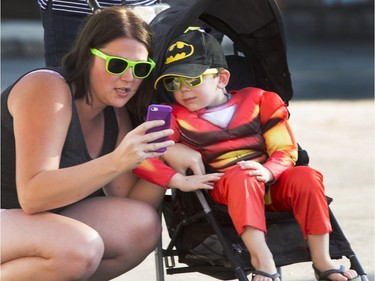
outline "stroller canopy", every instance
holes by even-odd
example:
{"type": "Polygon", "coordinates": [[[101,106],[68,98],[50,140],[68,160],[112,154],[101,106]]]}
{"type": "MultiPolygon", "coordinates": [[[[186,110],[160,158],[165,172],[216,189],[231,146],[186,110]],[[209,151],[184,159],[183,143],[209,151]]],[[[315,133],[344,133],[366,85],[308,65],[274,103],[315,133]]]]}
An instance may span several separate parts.
{"type": "Polygon", "coordinates": [[[181,34],[190,26],[203,26],[205,30],[215,36],[215,33],[227,36],[233,43],[233,55],[227,55],[229,70],[236,81],[231,81],[228,88],[241,88],[245,86],[254,86],[275,92],[287,103],[292,98],[293,93],[286,55],[286,48],[282,23],[280,13],[274,0],[184,0],[161,12],[151,21],[150,25],[155,35],[156,42],[153,52],[154,58],[157,63],[155,75],[159,74],[163,64],[165,51],[173,39],[181,34]]]}

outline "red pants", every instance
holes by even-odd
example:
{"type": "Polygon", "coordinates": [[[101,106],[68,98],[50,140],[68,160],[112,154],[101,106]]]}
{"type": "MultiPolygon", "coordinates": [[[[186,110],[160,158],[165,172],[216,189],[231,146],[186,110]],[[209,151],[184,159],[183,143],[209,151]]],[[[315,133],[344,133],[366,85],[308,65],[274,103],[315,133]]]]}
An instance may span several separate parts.
{"type": "Polygon", "coordinates": [[[292,211],[300,227],[305,238],[310,234],[324,234],[332,231],[329,216],[328,206],[324,192],[324,187],[322,182],[323,178],[319,172],[307,166],[298,166],[287,169],[279,178],[275,183],[270,186],[269,195],[272,202],[265,203],[265,187],[264,183],[257,181],[255,177],[247,175],[248,171],[235,167],[225,172],[221,179],[215,184],[215,188],[210,192],[212,197],[219,203],[228,206],[228,211],[231,218],[238,233],[242,234],[245,226],[250,226],[266,233],[265,210],[277,212],[288,211],[292,211]]]}

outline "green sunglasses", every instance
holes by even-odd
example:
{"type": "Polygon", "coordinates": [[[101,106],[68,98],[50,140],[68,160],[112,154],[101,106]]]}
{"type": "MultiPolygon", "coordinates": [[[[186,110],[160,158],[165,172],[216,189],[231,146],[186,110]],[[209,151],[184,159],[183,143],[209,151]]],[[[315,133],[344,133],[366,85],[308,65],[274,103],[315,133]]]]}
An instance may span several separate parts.
{"type": "Polygon", "coordinates": [[[183,83],[188,87],[193,88],[191,87],[196,87],[200,86],[203,82],[203,75],[217,74],[219,71],[215,68],[210,68],[212,69],[208,69],[198,77],[192,77],[172,76],[166,77],[162,79],[165,89],[170,92],[173,92],[178,90],[181,89],[183,83]]]}
{"type": "Polygon", "coordinates": [[[148,61],[133,61],[125,59],[120,57],[112,56],[107,55],[95,48],[91,48],[90,50],[92,54],[101,58],[106,61],[106,69],[108,73],[115,75],[121,75],[130,67],[132,68],[132,72],[133,76],[139,79],[143,79],[149,76],[151,72],[154,68],[156,64],[152,59],[148,58],[148,61]]]}

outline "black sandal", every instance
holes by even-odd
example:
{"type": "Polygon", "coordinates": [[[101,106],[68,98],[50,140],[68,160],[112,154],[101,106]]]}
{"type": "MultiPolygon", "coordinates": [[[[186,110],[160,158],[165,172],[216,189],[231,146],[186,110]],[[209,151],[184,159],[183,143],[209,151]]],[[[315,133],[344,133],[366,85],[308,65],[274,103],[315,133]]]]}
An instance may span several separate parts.
{"type": "MultiPolygon", "coordinates": [[[[344,276],[345,271],[345,267],[341,265],[339,269],[332,269],[324,271],[325,272],[320,272],[314,265],[312,265],[315,275],[316,279],[319,281],[333,281],[332,279],[328,278],[328,275],[335,273],[338,273],[344,276]]],[[[358,275],[352,279],[348,279],[348,281],[360,281],[361,279],[362,278],[358,275]]]]}
{"type": "Polygon", "coordinates": [[[271,280],[273,281],[277,278],[280,278],[281,277],[279,273],[271,274],[261,271],[255,270],[252,274],[252,279],[257,275],[259,275],[269,278],[273,279],[271,280]]]}

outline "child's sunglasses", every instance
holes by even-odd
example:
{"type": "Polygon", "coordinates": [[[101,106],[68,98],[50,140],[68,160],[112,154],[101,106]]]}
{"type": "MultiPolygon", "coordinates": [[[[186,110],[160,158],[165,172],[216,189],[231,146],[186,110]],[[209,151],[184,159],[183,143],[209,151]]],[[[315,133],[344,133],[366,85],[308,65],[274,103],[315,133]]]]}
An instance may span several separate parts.
{"type": "Polygon", "coordinates": [[[110,74],[117,75],[121,75],[130,67],[132,68],[132,72],[133,76],[139,79],[143,79],[149,76],[151,72],[155,66],[155,62],[152,59],[148,58],[148,61],[134,61],[128,60],[124,58],[112,56],[107,55],[95,48],[91,48],[91,53],[96,56],[100,57],[106,61],[106,69],[110,74]]]}
{"type": "Polygon", "coordinates": [[[162,79],[165,89],[170,92],[173,92],[178,90],[181,89],[183,83],[188,87],[193,88],[191,87],[196,87],[201,85],[203,81],[203,75],[217,74],[219,71],[215,68],[210,68],[212,69],[208,69],[198,77],[192,77],[172,76],[166,77],[162,79]]]}

